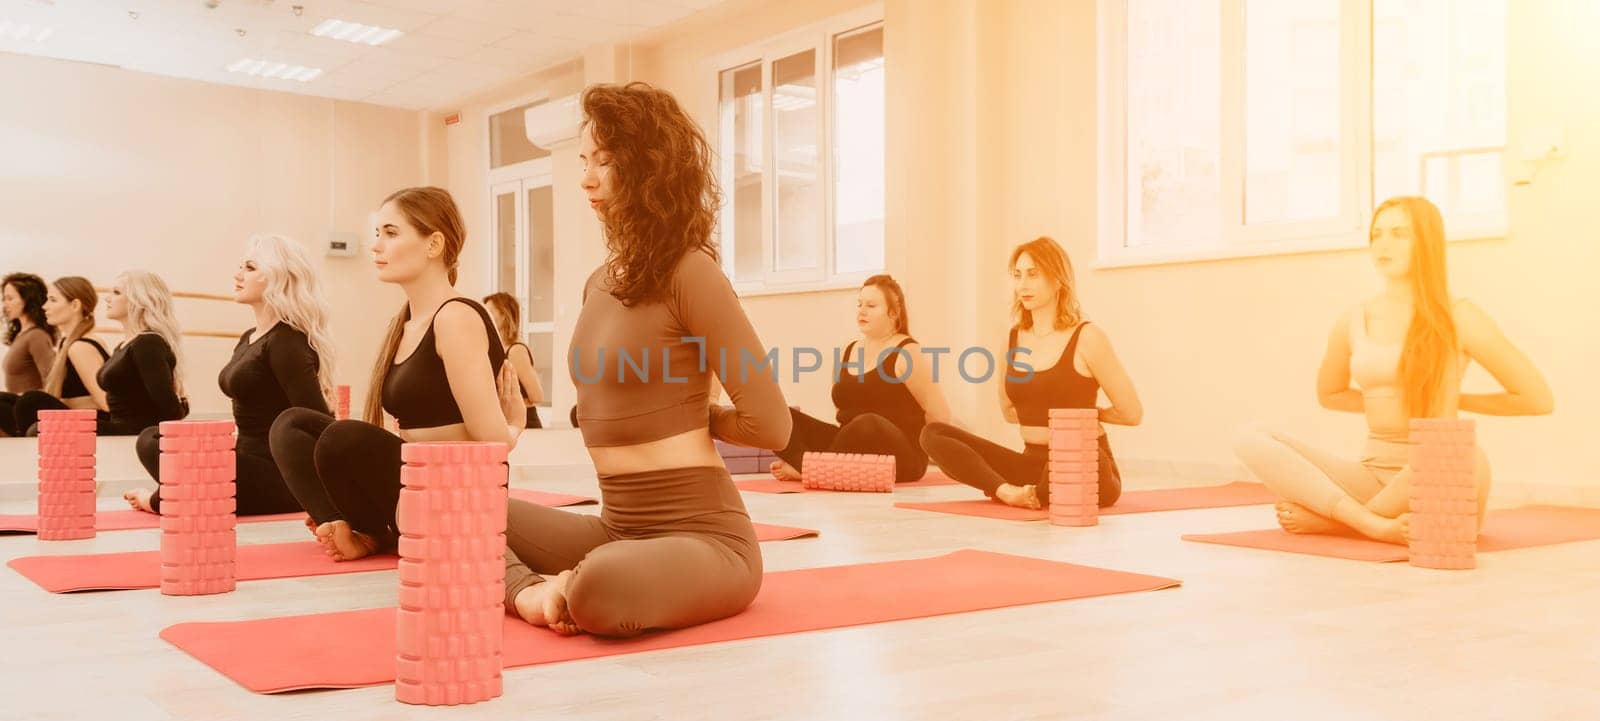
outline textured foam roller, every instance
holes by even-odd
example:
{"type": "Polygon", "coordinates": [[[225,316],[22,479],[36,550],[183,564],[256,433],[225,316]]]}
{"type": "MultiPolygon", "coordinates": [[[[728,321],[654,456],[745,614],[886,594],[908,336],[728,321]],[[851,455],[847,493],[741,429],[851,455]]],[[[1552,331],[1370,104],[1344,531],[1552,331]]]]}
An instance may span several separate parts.
{"type": "Polygon", "coordinates": [[[162,507],[160,558],[160,591],[166,595],[202,595],[231,592],[235,589],[237,548],[236,527],[234,424],[230,421],[171,421],[160,424],[161,439],[162,507]]]}
{"type": "Polygon", "coordinates": [[[1462,570],[1476,568],[1478,510],[1475,469],[1476,459],[1475,422],[1471,420],[1445,419],[1412,419],[1410,426],[1412,445],[1410,460],[1412,484],[1408,533],[1409,563],[1414,566],[1437,569],[1462,570]]]}
{"type": "Polygon", "coordinates": [[[803,455],[802,470],[802,484],[804,488],[837,491],[874,492],[893,492],[895,484],[895,458],[891,455],[832,453],[825,452],[808,452],[803,455]]]}
{"type": "Polygon", "coordinates": [[[164,421],[159,424],[160,434],[164,437],[180,437],[230,435],[234,432],[234,422],[230,420],[179,420],[175,421],[164,421]]]}
{"type": "Polygon", "coordinates": [[[350,418],[350,385],[338,385],[335,389],[335,404],[336,418],[342,420],[350,418]]]}
{"type": "Polygon", "coordinates": [[[217,433],[204,435],[162,436],[160,443],[160,449],[165,452],[181,452],[185,453],[196,452],[217,452],[233,450],[235,446],[235,439],[231,434],[217,433]]]}
{"type": "Polygon", "coordinates": [[[1047,473],[1050,486],[1049,520],[1053,526],[1090,526],[1098,524],[1098,410],[1092,409],[1053,409],[1049,410],[1050,434],[1047,473]]]}
{"type": "Polygon", "coordinates": [[[41,411],[39,415],[38,461],[37,468],[38,487],[37,506],[38,524],[37,537],[41,540],[75,540],[95,537],[95,410],[70,409],[41,411]]]}
{"type": "Polygon", "coordinates": [[[399,608],[396,613],[396,699],[409,704],[448,705],[474,703],[498,697],[502,692],[503,579],[508,466],[505,444],[467,443],[409,443],[402,446],[401,490],[396,516],[401,535],[398,541],[399,608]]]}

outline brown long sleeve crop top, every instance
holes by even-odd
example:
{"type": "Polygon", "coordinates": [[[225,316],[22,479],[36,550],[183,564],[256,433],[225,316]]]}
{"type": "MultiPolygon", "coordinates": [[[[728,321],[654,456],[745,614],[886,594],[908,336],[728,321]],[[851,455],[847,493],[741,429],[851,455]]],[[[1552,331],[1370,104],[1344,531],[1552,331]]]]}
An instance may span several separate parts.
{"type": "Polygon", "coordinates": [[[679,261],[663,299],[627,307],[607,291],[608,279],[603,267],[589,276],[568,354],[569,370],[576,387],[578,420],[586,447],[633,445],[657,440],[709,425],[712,436],[732,443],[775,450],[787,445],[791,424],[789,411],[775,378],[778,369],[766,352],[725,275],[708,253],[692,251],[679,261]],[[730,408],[709,405],[710,376],[716,372],[734,405],[730,408]]]}

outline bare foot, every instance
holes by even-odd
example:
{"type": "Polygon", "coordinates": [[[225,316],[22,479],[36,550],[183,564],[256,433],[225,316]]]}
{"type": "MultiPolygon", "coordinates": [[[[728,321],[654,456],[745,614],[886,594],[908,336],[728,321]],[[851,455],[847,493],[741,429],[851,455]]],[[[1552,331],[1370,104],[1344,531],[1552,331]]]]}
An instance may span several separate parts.
{"type": "Polygon", "coordinates": [[[1408,545],[1407,533],[1409,526],[1409,513],[1405,513],[1393,519],[1377,516],[1378,521],[1371,528],[1362,532],[1375,540],[1398,545],[1408,545]]]}
{"type": "Polygon", "coordinates": [[[370,555],[376,551],[377,541],[366,534],[354,531],[345,520],[335,520],[319,525],[316,530],[315,534],[329,556],[337,561],[345,561],[356,560],[370,555]]]}
{"type": "Polygon", "coordinates": [[[802,479],[802,474],[785,461],[780,460],[772,463],[769,470],[776,479],[781,481],[800,482],[802,479]]]}
{"type": "Polygon", "coordinates": [[[531,625],[548,627],[560,635],[575,635],[583,632],[567,613],[566,590],[573,576],[573,572],[568,570],[520,592],[514,599],[514,609],[519,616],[531,625]]]}
{"type": "MultiPolygon", "coordinates": [[[[315,537],[317,537],[317,532],[318,524],[308,515],[304,520],[304,524],[307,530],[315,537]]],[[[320,542],[320,537],[317,538],[320,542]]]]}
{"type": "Polygon", "coordinates": [[[1328,534],[1337,533],[1345,528],[1342,524],[1317,514],[1299,504],[1288,501],[1279,501],[1276,505],[1277,519],[1280,526],[1287,532],[1297,534],[1328,534]]]}
{"type": "Polygon", "coordinates": [[[135,488],[124,493],[123,497],[129,504],[132,509],[150,513],[155,513],[151,505],[152,490],[145,488],[135,488]]]}
{"type": "Polygon", "coordinates": [[[1012,484],[1003,484],[995,490],[995,498],[1002,503],[1011,506],[1037,510],[1043,507],[1037,496],[1037,489],[1035,485],[1020,486],[1012,484]]]}

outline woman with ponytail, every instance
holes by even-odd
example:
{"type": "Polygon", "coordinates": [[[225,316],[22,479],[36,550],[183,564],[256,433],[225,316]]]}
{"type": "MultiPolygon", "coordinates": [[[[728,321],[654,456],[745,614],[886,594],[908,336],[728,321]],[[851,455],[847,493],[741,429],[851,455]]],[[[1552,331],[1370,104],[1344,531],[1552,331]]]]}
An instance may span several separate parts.
{"type": "MultiPolygon", "coordinates": [[[[1284,499],[1277,504],[1278,523],[1290,533],[1329,533],[1350,529],[1377,540],[1404,545],[1409,495],[1409,421],[1415,418],[1455,418],[1460,411],[1494,415],[1543,415],[1553,411],[1553,397],[1544,376],[1483,310],[1469,301],[1449,296],[1443,221],[1437,207],[1422,197],[1394,197],[1377,206],[1370,229],[1369,251],[1385,290],[1343,313],[1333,326],[1317,381],[1320,404],[1331,410],[1364,414],[1369,428],[1365,450],[1359,462],[1316,449],[1283,434],[1251,426],[1236,441],[1236,452],[1245,465],[1284,499]],[[1473,360],[1482,365],[1505,390],[1499,393],[1463,394],[1460,389],[1463,373],[1473,360]]],[[[1486,506],[1490,484],[1489,465],[1480,445],[1476,472],[1480,517],[1486,506]]]]}
{"type": "Polygon", "coordinates": [[[777,453],[780,459],[771,465],[772,474],[781,480],[800,480],[804,453],[810,451],[891,455],[895,458],[895,482],[916,482],[925,472],[929,461],[918,440],[926,423],[949,423],[951,414],[945,397],[933,379],[932,363],[917,354],[921,346],[909,335],[908,310],[903,289],[890,275],[880,274],[866,279],[858,294],[856,321],[860,337],[851,341],[844,349],[832,389],[832,399],[836,409],[837,426],[791,408],[792,428],[788,445],[777,453]]]}
{"type": "MultiPolygon", "coordinates": [[[[300,244],[277,234],[252,237],[234,279],[233,301],[252,307],[256,325],[244,332],[219,376],[219,386],[233,402],[233,413],[238,433],[235,456],[236,499],[238,515],[256,515],[292,512],[301,509],[272,458],[267,431],[279,415],[290,408],[302,408],[326,415],[332,398],[333,346],[328,326],[327,305],[317,273],[300,244]]],[[[159,426],[145,429],[136,443],[139,459],[154,480],[161,483],[159,426]]],[[[161,493],[158,489],[136,488],[123,494],[133,509],[160,513],[161,493]]]]}
{"type": "Polygon", "coordinates": [[[542,423],[536,406],[545,401],[543,388],[532,358],[531,349],[518,339],[520,324],[520,304],[513,295],[502,292],[498,292],[483,298],[484,304],[490,313],[507,353],[507,359],[514,368],[526,407],[526,429],[542,429],[542,423]]]}
{"type": "Polygon", "coordinates": [[[14,429],[13,436],[27,433],[36,422],[39,411],[55,409],[95,409],[102,426],[108,418],[106,395],[97,381],[97,373],[109,355],[104,346],[92,336],[95,325],[94,317],[98,296],[92,284],[85,278],[71,276],[58,279],[50,287],[43,305],[44,318],[59,339],[51,363],[44,373],[42,390],[30,391],[17,398],[14,410],[0,419],[14,429]]]}
{"type": "Polygon", "coordinates": [[[394,517],[400,489],[401,445],[405,442],[452,441],[500,442],[514,446],[526,419],[519,387],[489,314],[481,305],[459,294],[454,286],[466,231],[454,199],[443,188],[425,187],[403,189],[387,197],[376,214],[373,253],[379,280],[401,286],[407,302],[391,322],[368,387],[364,421],[336,420],[324,410],[296,406],[279,415],[268,433],[272,455],[290,491],[310,516],[315,534],[333,560],[351,560],[393,548],[399,539],[394,517]],[[395,418],[398,435],[383,428],[384,412],[395,418]]]}

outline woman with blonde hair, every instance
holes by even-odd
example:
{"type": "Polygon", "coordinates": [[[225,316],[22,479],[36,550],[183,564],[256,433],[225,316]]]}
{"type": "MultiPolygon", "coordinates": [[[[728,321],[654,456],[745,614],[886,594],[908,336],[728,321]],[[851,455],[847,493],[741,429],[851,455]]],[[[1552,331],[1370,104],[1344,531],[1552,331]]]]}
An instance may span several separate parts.
{"type": "Polygon", "coordinates": [[[66,409],[94,409],[103,428],[109,416],[106,394],[98,383],[97,374],[109,355],[103,345],[92,336],[95,325],[94,315],[98,296],[91,282],[81,277],[69,276],[58,279],[50,285],[43,307],[44,316],[58,337],[52,362],[43,375],[43,390],[28,391],[17,399],[14,410],[7,419],[17,430],[16,436],[30,431],[41,410],[66,409]]]}
{"type": "MultiPolygon", "coordinates": [[[[107,300],[107,318],[122,323],[124,338],[93,374],[103,396],[105,413],[98,421],[98,434],[103,435],[135,435],[163,421],[183,419],[189,411],[182,384],[181,334],[174,313],[171,293],[161,277],[145,271],[128,271],[117,277],[107,300]]],[[[20,421],[24,412],[36,417],[37,411],[67,407],[56,398],[38,394],[23,397],[17,409],[20,421]],[[30,397],[39,400],[39,405],[22,405],[30,397]]],[[[72,367],[80,376],[92,362],[90,349],[79,351],[83,366],[75,360],[72,367]]],[[[29,428],[28,434],[36,434],[36,428],[29,428]]],[[[79,293],[79,304],[87,305],[79,293]]],[[[100,395],[89,393],[89,397],[98,399],[100,395]]]]}
{"type": "MultiPolygon", "coordinates": [[[[1019,424],[1024,450],[1019,453],[947,423],[929,423],[920,439],[930,458],[953,479],[982,490],[993,499],[1009,505],[1037,509],[1049,505],[1049,483],[1045,480],[1049,439],[1048,416],[1051,409],[1097,409],[1100,422],[1131,426],[1141,423],[1143,409],[1132,382],[1112,346],[1107,333],[1083,317],[1069,256],[1052,238],[1042,237],[1016,247],[1009,258],[1013,285],[1012,314],[1016,321],[1010,331],[1006,357],[1006,374],[998,395],[1004,419],[1019,424]],[[1096,406],[1102,388],[1111,405],[1096,406]]],[[[1111,506],[1121,494],[1120,474],[1103,427],[1099,436],[1099,505],[1111,506]]]]}
{"type": "MultiPolygon", "coordinates": [[[[236,501],[239,516],[293,512],[301,508],[272,459],[267,433],[278,416],[292,407],[328,414],[332,395],[334,349],[328,325],[327,305],[317,272],[299,243],[279,235],[262,235],[251,238],[234,278],[233,301],[251,307],[256,324],[241,335],[230,359],[219,374],[219,387],[233,401],[233,414],[238,432],[235,455],[236,501]]],[[[141,433],[136,446],[141,463],[160,486],[160,427],[150,427],[141,433]]],[[[136,488],[123,494],[134,509],[160,513],[160,488],[136,488]]]]}
{"type": "Polygon", "coordinates": [[[514,296],[502,291],[485,297],[482,302],[489,311],[506,351],[507,357],[516,372],[523,399],[526,405],[526,428],[535,429],[543,428],[536,408],[537,404],[544,402],[544,391],[534,364],[530,348],[518,339],[520,323],[520,304],[514,296]]]}
{"type": "MultiPolygon", "coordinates": [[[[1493,415],[1543,415],[1553,411],[1553,397],[1544,376],[1477,305],[1449,294],[1443,221],[1437,207],[1421,196],[1386,199],[1373,213],[1368,250],[1385,290],[1342,313],[1331,331],[1316,383],[1320,405],[1331,410],[1365,414],[1369,431],[1362,459],[1352,460],[1308,446],[1284,434],[1251,425],[1242,432],[1234,447],[1242,462],[1283,499],[1277,506],[1278,523],[1290,533],[1341,532],[1345,527],[1377,540],[1404,545],[1410,489],[1408,463],[1411,418],[1455,418],[1461,411],[1493,415]],[[1460,389],[1463,374],[1473,360],[1481,364],[1504,389],[1504,393],[1464,394],[1460,389]]],[[[1491,471],[1480,445],[1476,471],[1480,518],[1488,498],[1491,471]]]]}
{"type": "Polygon", "coordinates": [[[291,493],[309,514],[315,534],[333,560],[350,560],[394,548],[399,538],[394,515],[400,492],[401,446],[403,442],[470,441],[515,444],[525,422],[525,407],[488,311],[453,287],[467,231],[452,196],[439,187],[401,189],[387,197],[374,216],[376,238],[372,251],[379,280],[401,286],[407,299],[383,341],[367,393],[364,421],[336,420],[323,409],[293,407],[278,415],[268,434],[272,455],[291,493]],[[398,435],[382,427],[385,412],[395,418],[398,435]]]}

